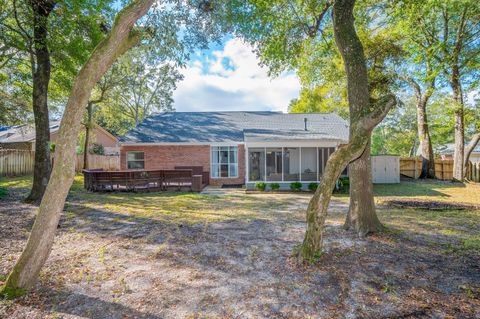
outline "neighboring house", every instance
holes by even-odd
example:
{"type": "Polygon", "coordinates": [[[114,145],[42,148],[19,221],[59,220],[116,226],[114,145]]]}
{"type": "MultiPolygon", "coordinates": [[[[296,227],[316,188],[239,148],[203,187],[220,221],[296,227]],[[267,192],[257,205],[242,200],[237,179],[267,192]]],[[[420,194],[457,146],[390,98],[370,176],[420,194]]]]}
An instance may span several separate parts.
{"type": "MultiPolygon", "coordinates": [[[[0,149],[10,149],[31,150],[35,150],[35,129],[34,125],[26,124],[28,125],[19,125],[0,130],[0,149]]],[[[103,145],[106,154],[118,154],[118,139],[107,131],[98,125],[95,126],[90,142],[103,145]]],[[[60,121],[52,121],[50,124],[50,139],[52,143],[55,143],[60,125],[60,121]]]]}
{"type": "MultiPolygon", "coordinates": [[[[446,158],[452,159],[453,158],[454,150],[454,145],[453,143],[451,144],[447,144],[443,146],[441,150],[437,152],[442,156],[446,158]]],[[[470,161],[473,163],[480,163],[480,142],[475,148],[471,154],[470,157],[470,161]]],[[[466,144],[465,147],[467,146],[466,144]]]]}
{"type": "Polygon", "coordinates": [[[349,131],[348,123],[337,115],[329,113],[287,114],[276,112],[167,112],[153,115],[145,119],[139,126],[120,138],[121,169],[173,169],[177,166],[203,166],[204,171],[210,171],[210,184],[219,185],[245,184],[252,188],[256,182],[278,183],[287,188],[291,182],[300,181],[305,184],[320,181],[327,159],[339,145],[347,143],[349,131]]]}

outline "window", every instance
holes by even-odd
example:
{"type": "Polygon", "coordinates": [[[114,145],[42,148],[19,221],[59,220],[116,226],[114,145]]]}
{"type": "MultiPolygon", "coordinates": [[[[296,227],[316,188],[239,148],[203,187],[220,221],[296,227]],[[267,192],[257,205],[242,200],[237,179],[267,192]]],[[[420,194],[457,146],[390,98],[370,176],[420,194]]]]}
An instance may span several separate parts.
{"type": "Polygon", "coordinates": [[[238,177],[238,146],[211,146],[211,174],[212,178],[233,178],[238,177]]]}
{"type": "Polygon", "coordinates": [[[127,168],[130,169],[145,169],[144,153],[145,152],[127,152],[127,168]]]}

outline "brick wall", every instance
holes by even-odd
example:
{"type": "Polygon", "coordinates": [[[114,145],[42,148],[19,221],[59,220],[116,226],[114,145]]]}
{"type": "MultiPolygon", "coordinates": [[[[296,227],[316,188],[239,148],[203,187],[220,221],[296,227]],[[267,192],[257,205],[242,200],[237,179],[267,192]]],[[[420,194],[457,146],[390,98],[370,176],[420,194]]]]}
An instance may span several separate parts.
{"type": "MultiPolygon", "coordinates": [[[[205,171],[210,172],[210,145],[151,145],[147,146],[133,145],[124,146],[120,150],[121,170],[127,170],[127,163],[126,154],[130,151],[144,151],[145,165],[145,170],[160,169],[174,169],[175,166],[203,166],[205,171]]],[[[239,178],[210,178],[210,184],[214,185],[231,184],[244,184],[245,168],[245,150],[243,145],[238,145],[238,164],[239,178]]]]}

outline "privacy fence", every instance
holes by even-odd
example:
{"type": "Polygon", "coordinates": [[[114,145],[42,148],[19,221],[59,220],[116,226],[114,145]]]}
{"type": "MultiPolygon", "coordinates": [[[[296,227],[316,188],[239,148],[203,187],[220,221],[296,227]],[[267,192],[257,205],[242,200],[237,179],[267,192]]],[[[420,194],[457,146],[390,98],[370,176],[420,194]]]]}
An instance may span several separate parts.
{"type": "MultiPolygon", "coordinates": [[[[422,165],[422,161],[421,157],[408,157],[400,159],[400,174],[407,177],[418,179],[421,173],[422,165]]],[[[447,160],[435,159],[435,174],[437,179],[442,180],[449,180],[453,179],[453,160],[447,160]]],[[[480,163],[474,163],[470,162],[467,168],[467,173],[466,178],[471,181],[480,182],[480,163]]]]}
{"type": "MultiPolygon", "coordinates": [[[[33,174],[35,152],[27,150],[0,150],[0,176],[17,176],[33,174]]],[[[90,168],[101,168],[105,170],[120,170],[120,156],[109,156],[90,154],[88,159],[90,168]]],[[[83,153],[76,156],[76,172],[81,172],[83,168],[83,153]]],[[[55,160],[54,156],[52,156],[52,162],[56,161],[55,160]]]]}

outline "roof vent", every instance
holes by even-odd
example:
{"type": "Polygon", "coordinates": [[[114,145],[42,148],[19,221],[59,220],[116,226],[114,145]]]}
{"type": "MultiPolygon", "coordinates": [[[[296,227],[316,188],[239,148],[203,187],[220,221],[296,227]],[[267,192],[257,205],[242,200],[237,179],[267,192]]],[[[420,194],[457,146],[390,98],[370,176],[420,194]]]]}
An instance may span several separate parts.
{"type": "Polygon", "coordinates": [[[307,131],[307,119],[305,116],[304,121],[304,130],[307,131]]]}

